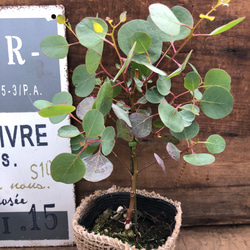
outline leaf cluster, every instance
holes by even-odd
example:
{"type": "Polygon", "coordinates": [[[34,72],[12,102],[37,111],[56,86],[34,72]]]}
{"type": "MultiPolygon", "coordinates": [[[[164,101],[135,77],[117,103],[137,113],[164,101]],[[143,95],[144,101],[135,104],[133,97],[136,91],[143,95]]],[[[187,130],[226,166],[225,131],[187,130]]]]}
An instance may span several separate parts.
{"type": "MultiPolygon", "coordinates": [[[[78,41],[71,44],[62,36],[54,35],[44,38],[41,43],[41,48],[44,54],[50,57],[60,59],[68,55],[70,46],[76,45],[86,47],[85,62],[74,69],[72,80],[75,87],[75,94],[83,99],[77,107],[72,106],[72,96],[66,92],[58,93],[51,101],[39,100],[33,104],[40,110],[39,114],[44,117],[48,117],[53,123],[60,123],[68,114],[79,123],[81,129],[72,125],[62,126],[58,132],[59,136],[71,139],[71,145],[72,153],[62,153],[55,158],[52,163],[52,177],[57,181],[68,183],[78,182],[82,178],[95,182],[105,179],[112,173],[113,165],[108,156],[113,150],[116,138],[120,137],[131,145],[136,145],[139,140],[152,134],[159,137],[186,141],[187,147],[181,151],[173,142],[167,142],[166,151],[174,160],[179,160],[182,154],[185,161],[191,164],[198,165],[211,164],[215,159],[214,154],[221,153],[225,147],[225,140],[219,135],[211,135],[204,142],[194,139],[199,133],[199,125],[195,119],[202,112],[208,117],[214,119],[221,119],[231,113],[233,106],[233,97],[231,93],[231,78],[226,71],[217,68],[208,70],[204,77],[200,75],[197,68],[189,62],[194,50],[190,50],[183,62],[176,61],[176,56],[193,37],[200,36],[213,36],[223,32],[233,27],[245,18],[240,18],[222,26],[207,34],[196,34],[196,28],[204,21],[211,21],[215,19],[210,17],[210,13],[220,6],[225,4],[222,0],[205,15],[201,15],[198,23],[194,24],[193,17],[188,10],[180,6],[176,6],[171,9],[161,3],[156,3],[149,6],[149,15],[146,20],[136,19],[126,22],[126,12],[121,13],[118,24],[114,24],[112,19],[103,20],[97,17],[86,17],[77,24],[74,32],[65,17],[57,16],[58,23],[66,26],[75,36],[78,41]],[[103,51],[111,45],[118,60],[116,75],[111,75],[108,68],[103,67],[103,51]],[[185,91],[177,95],[171,91],[177,76],[182,78],[185,91]],[[194,153],[194,147],[205,142],[208,153],[198,154],[194,153]],[[172,72],[168,71],[170,63],[177,68],[172,72]],[[109,120],[115,121],[114,126],[106,126],[109,120]],[[156,112],[152,113],[151,106],[156,106],[156,112]],[[175,46],[175,41],[181,41],[179,47],[175,46]],[[167,44],[169,49],[163,50],[167,44]],[[99,78],[100,74],[107,76],[99,78]],[[181,101],[184,96],[185,102],[181,101]],[[121,98],[125,94],[126,98],[121,98]]],[[[163,159],[154,153],[157,163],[166,171],[163,159]]]]}

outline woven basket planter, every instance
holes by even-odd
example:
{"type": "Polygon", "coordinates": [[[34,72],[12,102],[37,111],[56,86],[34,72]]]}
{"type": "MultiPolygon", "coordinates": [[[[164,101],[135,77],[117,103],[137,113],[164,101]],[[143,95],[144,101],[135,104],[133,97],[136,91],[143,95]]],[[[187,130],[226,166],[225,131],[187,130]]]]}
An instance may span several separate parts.
{"type": "MultiPolygon", "coordinates": [[[[103,191],[98,191],[82,200],[74,215],[73,222],[73,231],[76,244],[79,250],[96,250],[100,249],[111,250],[136,250],[137,248],[121,241],[119,239],[113,238],[103,235],[93,233],[89,233],[87,229],[92,226],[95,220],[102,212],[108,208],[115,209],[120,205],[124,205],[128,207],[129,201],[129,195],[130,189],[126,188],[119,188],[114,187],[103,191]]],[[[164,212],[171,227],[172,234],[167,239],[164,245],[157,248],[158,250],[169,249],[174,249],[176,240],[181,226],[181,213],[182,215],[181,207],[179,202],[175,202],[159,195],[154,192],[150,193],[144,190],[137,190],[137,206],[139,210],[141,206],[148,212],[152,212],[157,213],[164,212]]]]}

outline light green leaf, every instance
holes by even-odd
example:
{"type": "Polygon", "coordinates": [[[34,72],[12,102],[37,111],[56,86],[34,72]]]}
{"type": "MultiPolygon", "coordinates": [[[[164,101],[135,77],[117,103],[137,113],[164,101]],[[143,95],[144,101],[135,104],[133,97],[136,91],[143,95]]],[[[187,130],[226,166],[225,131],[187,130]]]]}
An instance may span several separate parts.
{"type": "Polygon", "coordinates": [[[104,39],[108,30],[108,27],[105,21],[99,18],[87,17],[77,24],[76,29],[76,33],[79,39],[80,43],[84,46],[88,48],[92,48],[96,47],[99,43],[103,42],[104,39]],[[101,33],[99,32],[102,31],[101,33]]]}
{"type": "Polygon", "coordinates": [[[141,93],[142,91],[141,87],[143,86],[143,82],[137,78],[134,77],[133,79],[136,85],[137,90],[141,93]]]}
{"type": "MultiPolygon", "coordinates": [[[[151,64],[155,63],[160,57],[161,56],[162,48],[162,40],[159,33],[156,30],[152,29],[152,28],[148,22],[144,20],[135,19],[135,20],[130,21],[122,25],[118,32],[118,43],[120,48],[125,55],[129,55],[128,54],[131,49],[131,43],[130,38],[137,32],[143,32],[149,35],[151,38],[152,43],[150,47],[147,52],[150,58],[150,60],[151,64]]],[[[135,54],[132,59],[132,61],[140,63],[144,62],[148,63],[149,61],[146,53],[142,53],[144,54],[135,54]]]]}
{"type": "Polygon", "coordinates": [[[163,96],[165,96],[169,94],[170,93],[171,85],[171,79],[164,79],[167,77],[161,76],[160,75],[156,83],[157,89],[159,93],[163,96]]]}
{"type": "Polygon", "coordinates": [[[206,73],[204,81],[204,86],[208,87],[209,86],[220,86],[226,88],[229,92],[231,88],[231,78],[226,71],[225,71],[221,69],[211,69],[206,73]]]}
{"type": "Polygon", "coordinates": [[[184,61],[178,69],[173,72],[166,78],[164,79],[166,80],[178,75],[184,71],[188,62],[189,59],[193,51],[194,50],[191,50],[184,61]]]}
{"type": "Polygon", "coordinates": [[[162,70],[161,70],[153,65],[149,63],[145,62],[141,62],[141,64],[145,66],[152,71],[162,76],[166,76],[167,75],[166,72],[165,72],[162,70]]]}
{"type": "Polygon", "coordinates": [[[131,48],[136,41],[135,52],[135,53],[140,54],[147,53],[152,43],[151,36],[144,32],[138,31],[134,33],[130,38],[131,48]]]}
{"type": "MultiPolygon", "coordinates": [[[[63,104],[72,105],[73,103],[73,99],[70,93],[66,92],[65,90],[54,95],[52,99],[52,103],[55,104],[63,104]]],[[[63,115],[52,117],[49,118],[49,119],[52,124],[56,124],[59,123],[64,120],[67,116],[67,114],[63,114],[63,115]]]]}
{"type": "Polygon", "coordinates": [[[123,65],[120,69],[116,75],[113,80],[115,82],[125,69],[129,64],[131,61],[134,54],[134,49],[135,51],[136,42],[132,47],[128,54],[127,58],[123,65]]]}
{"type": "Polygon", "coordinates": [[[225,148],[226,144],[224,138],[219,135],[215,134],[214,135],[210,135],[206,141],[206,146],[209,152],[215,154],[223,152],[225,148]]]}
{"type": "Polygon", "coordinates": [[[101,87],[97,95],[96,102],[95,101],[96,109],[100,111],[103,115],[104,116],[109,113],[110,110],[112,105],[113,99],[113,89],[111,84],[109,81],[105,81],[103,85],[101,87]]]}
{"type": "Polygon", "coordinates": [[[156,104],[164,101],[164,96],[161,95],[158,91],[156,86],[154,86],[152,87],[147,90],[145,95],[148,102],[149,101],[151,103],[152,103],[156,104]]]}
{"type": "Polygon", "coordinates": [[[180,27],[180,33],[176,36],[172,36],[165,33],[160,30],[153,22],[149,14],[147,20],[153,28],[157,29],[159,32],[161,37],[164,42],[176,41],[184,39],[189,35],[191,31],[190,28],[186,27],[185,25],[190,26],[188,27],[193,27],[194,22],[191,13],[186,9],[181,6],[174,6],[171,10],[179,21],[181,26],[180,27]]]}
{"type": "Polygon", "coordinates": [[[202,96],[202,94],[198,88],[193,91],[190,91],[191,95],[193,95],[194,96],[196,100],[201,100],[202,96]]]}
{"type": "Polygon", "coordinates": [[[193,104],[188,104],[181,106],[182,111],[183,110],[186,110],[190,111],[195,115],[199,115],[200,111],[199,107],[193,104]]]}
{"type": "Polygon", "coordinates": [[[64,114],[68,114],[74,111],[75,109],[75,107],[70,105],[61,104],[59,105],[53,105],[46,108],[42,109],[38,112],[40,116],[50,118],[48,117],[53,117],[58,116],[64,114]]]}
{"type": "Polygon", "coordinates": [[[85,172],[85,166],[82,160],[76,155],[68,153],[63,153],[56,156],[51,165],[51,175],[54,180],[58,182],[62,182],[68,184],[70,184],[78,182],[84,176],[85,172]]]}
{"type": "Polygon", "coordinates": [[[85,143],[85,137],[81,134],[75,137],[71,138],[70,142],[71,144],[71,149],[73,154],[77,154],[81,153],[80,156],[81,160],[82,159],[86,157],[91,155],[99,148],[100,142],[94,142],[92,143],[89,141],[94,140],[99,140],[98,136],[97,138],[88,137],[88,143],[91,143],[86,147],[85,147],[84,151],[82,151],[84,146],[86,146],[85,143]]]}
{"type": "Polygon", "coordinates": [[[223,87],[214,86],[207,88],[203,94],[201,101],[201,108],[205,115],[211,118],[215,119],[219,119],[224,117],[231,113],[231,112],[233,108],[233,98],[231,94],[223,87]]]}
{"type": "Polygon", "coordinates": [[[68,42],[67,41],[63,36],[57,35],[53,35],[46,37],[42,40],[40,44],[42,52],[47,56],[52,58],[61,59],[67,56],[69,48],[68,42]]]}
{"type": "Polygon", "coordinates": [[[73,151],[80,150],[84,145],[85,141],[85,137],[81,134],[75,137],[73,137],[70,139],[71,149],[73,151]]]}
{"type": "Polygon", "coordinates": [[[130,127],[132,127],[130,120],[128,114],[129,116],[128,112],[125,111],[117,105],[116,104],[112,104],[112,108],[117,117],[117,118],[121,119],[126,122],[126,124],[130,127]]]}
{"type": "Polygon", "coordinates": [[[113,127],[109,126],[110,127],[106,127],[104,130],[101,138],[102,152],[105,155],[109,155],[113,149],[113,148],[115,144],[115,131],[113,127]]]}
{"type": "Polygon", "coordinates": [[[158,107],[158,108],[159,115],[164,125],[173,131],[178,133],[179,132],[183,131],[184,127],[184,121],[181,115],[176,109],[169,104],[167,103],[160,103],[158,107]]]}
{"type": "Polygon", "coordinates": [[[194,72],[189,72],[186,76],[184,80],[184,87],[189,90],[194,91],[199,85],[201,80],[198,74],[194,72]]]}
{"type": "Polygon", "coordinates": [[[183,110],[179,112],[182,116],[184,121],[184,127],[189,127],[192,123],[195,118],[195,115],[192,111],[188,110],[183,110]]]}
{"type": "Polygon", "coordinates": [[[85,65],[80,65],[76,67],[73,73],[72,80],[73,83],[75,87],[75,92],[77,96],[81,97],[85,97],[89,95],[94,89],[96,83],[95,74],[89,74],[87,70],[85,65]]]}
{"type": "Polygon", "coordinates": [[[38,100],[33,103],[33,104],[37,109],[41,109],[46,108],[53,105],[53,103],[45,100],[38,100]]]}
{"type": "Polygon", "coordinates": [[[85,59],[86,68],[89,74],[94,74],[97,69],[101,60],[102,56],[103,48],[103,41],[96,46],[96,47],[88,49],[86,54],[85,59]]]}
{"type": "Polygon", "coordinates": [[[172,135],[178,139],[181,139],[186,140],[190,139],[194,137],[198,134],[199,130],[199,126],[197,122],[195,121],[193,121],[191,125],[189,127],[185,127],[182,132],[177,133],[171,130],[170,131],[172,135]]]}
{"type": "Polygon", "coordinates": [[[184,155],[183,158],[186,162],[191,164],[194,165],[200,166],[203,165],[207,165],[211,164],[215,161],[215,157],[213,155],[204,153],[200,153],[202,154],[192,154],[184,155]]]}
{"type": "Polygon", "coordinates": [[[78,128],[72,125],[66,125],[64,126],[60,128],[59,128],[58,132],[58,136],[65,138],[70,138],[75,137],[80,134],[80,132],[78,128]]]}
{"type": "Polygon", "coordinates": [[[209,34],[212,35],[216,35],[226,31],[230,29],[236,25],[241,22],[246,18],[244,17],[240,18],[239,18],[230,22],[227,24],[217,28],[209,34]]]}
{"type": "Polygon", "coordinates": [[[104,118],[101,112],[97,111],[99,110],[92,109],[87,112],[83,118],[82,125],[83,129],[88,137],[95,137],[100,136],[103,131],[104,127],[104,118]]]}
{"type": "Polygon", "coordinates": [[[180,23],[179,21],[171,10],[165,5],[158,3],[154,3],[156,4],[151,4],[149,7],[150,16],[152,20],[159,29],[165,33],[173,36],[177,36],[180,32],[180,23]]]}

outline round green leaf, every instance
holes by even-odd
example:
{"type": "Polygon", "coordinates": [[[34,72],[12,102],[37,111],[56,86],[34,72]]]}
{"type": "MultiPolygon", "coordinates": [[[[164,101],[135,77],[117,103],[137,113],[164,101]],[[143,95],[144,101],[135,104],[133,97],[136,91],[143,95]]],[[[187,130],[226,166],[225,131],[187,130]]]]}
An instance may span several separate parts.
{"type": "Polygon", "coordinates": [[[104,130],[101,138],[102,152],[105,155],[109,155],[113,149],[113,148],[115,144],[115,131],[113,127],[106,127],[104,130]]]}
{"type": "MultiPolygon", "coordinates": [[[[53,96],[52,100],[53,104],[61,104],[63,103],[68,105],[72,105],[73,101],[73,99],[70,93],[63,91],[62,91],[53,96]]],[[[55,124],[59,123],[64,120],[67,116],[67,114],[63,114],[63,115],[52,117],[49,118],[51,123],[55,124]]]]}
{"type": "Polygon", "coordinates": [[[214,86],[207,88],[203,94],[201,101],[201,108],[205,115],[209,117],[214,119],[218,119],[222,118],[226,116],[232,111],[233,107],[233,98],[231,94],[223,87],[214,86]]]}
{"type": "Polygon", "coordinates": [[[180,113],[182,116],[184,120],[184,127],[189,127],[192,123],[195,118],[195,114],[188,110],[183,110],[181,111],[180,112],[180,113]]]}
{"type": "Polygon", "coordinates": [[[161,95],[158,91],[156,86],[155,86],[151,87],[151,88],[147,90],[145,95],[148,102],[149,101],[151,103],[152,103],[156,104],[161,102],[164,101],[164,96],[161,95]]]}
{"type": "Polygon", "coordinates": [[[77,24],[76,29],[76,33],[79,39],[80,43],[84,46],[88,48],[92,48],[96,46],[103,41],[108,30],[108,27],[105,21],[99,18],[87,17],[77,24]],[[102,29],[96,29],[94,28],[98,26],[98,27],[102,27],[102,29]],[[99,32],[97,31],[102,31],[103,32],[99,32]]]}
{"type": "Polygon", "coordinates": [[[132,127],[129,117],[129,116],[128,112],[124,110],[117,105],[116,104],[112,104],[112,108],[114,112],[118,119],[121,119],[126,122],[126,124],[130,127],[132,127]]]}
{"type": "Polygon", "coordinates": [[[73,154],[79,154],[80,152],[80,158],[82,159],[93,154],[98,148],[100,144],[101,143],[96,141],[96,140],[99,140],[99,138],[91,138],[93,137],[88,138],[88,143],[90,143],[83,151],[83,147],[85,146],[86,138],[81,134],[78,135],[78,136],[71,138],[70,142],[71,144],[71,149],[73,154]],[[91,143],[91,140],[95,140],[95,141],[91,143]]]}
{"type": "Polygon", "coordinates": [[[170,104],[166,103],[160,103],[158,107],[159,116],[166,127],[167,127],[173,131],[178,133],[184,130],[184,121],[181,114],[173,107],[170,104]]]}
{"type": "Polygon", "coordinates": [[[111,84],[109,81],[105,81],[98,92],[95,104],[96,104],[96,109],[100,111],[104,116],[109,113],[110,110],[112,106],[113,98],[113,89],[111,84]]]}
{"type": "Polygon", "coordinates": [[[214,86],[214,85],[223,87],[230,91],[231,87],[231,78],[226,71],[225,71],[221,69],[211,69],[206,73],[204,81],[204,86],[214,86]]]}
{"type": "Polygon", "coordinates": [[[190,92],[195,98],[197,100],[201,100],[202,96],[202,94],[199,90],[198,88],[196,89],[195,90],[190,92]]]}
{"type": "Polygon", "coordinates": [[[86,172],[84,176],[84,179],[88,180],[86,181],[97,182],[103,180],[110,176],[113,170],[113,165],[110,161],[110,160],[100,153],[99,152],[95,154],[87,157],[82,160],[84,161],[86,168],[86,172]]]}
{"type": "Polygon", "coordinates": [[[54,104],[50,102],[45,100],[38,100],[33,103],[33,104],[37,109],[41,109],[46,108],[54,104]]]}
{"type": "Polygon", "coordinates": [[[104,118],[101,112],[97,111],[99,110],[92,109],[87,112],[84,117],[82,123],[83,130],[84,130],[88,138],[89,137],[95,137],[99,136],[103,132],[104,126],[104,118]]]}
{"type": "Polygon", "coordinates": [[[81,97],[85,97],[89,95],[94,89],[96,83],[95,74],[89,74],[86,69],[86,66],[84,65],[80,65],[76,67],[73,73],[72,80],[72,81],[75,86],[75,92],[77,96],[81,97]]]}
{"type": "Polygon", "coordinates": [[[88,49],[85,58],[86,68],[89,74],[94,74],[97,69],[101,60],[103,49],[103,44],[105,43],[101,42],[103,43],[99,43],[96,47],[88,49]]]}
{"type": "Polygon", "coordinates": [[[172,36],[177,36],[180,32],[180,23],[179,21],[171,10],[165,5],[158,3],[154,3],[156,4],[151,4],[149,7],[150,16],[155,25],[163,32],[172,36]]]}
{"type": "Polygon", "coordinates": [[[192,27],[193,27],[194,22],[191,13],[186,9],[180,6],[174,6],[171,10],[179,21],[181,26],[180,27],[180,31],[178,35],[176,36],[172,36],[167,34],[163,32],[155,25],[150,16],[149,15],[147,21],[149,22],[151,26],[158,30],[160,34],[162,39],[164,42],[168,42],[172,40],[173,42],[176,41],[181,40],[185,38],[190,34],[191,30],[187,27],[181,24],[189,25],[187,26],[192,27]]]}
{"type": "Polygon", "coordinates": [[[78,128],[72,125],[66,125],[64,126],[60,128],[59,128],[58,132],[58,136],[66,138],[70,138],[75,137],[80,134],[80,132],[78,128]]]}
{"type": "Polygon", "coordinates": [[[184,139],[184,140],[193,138],[194,137],[198,134],[199,130],[199,126],[197,122],[195,121],[193,121],[191,125],[189,127],[185,127],[182,132],[178,133],[174,132],[175,131],[170,130],[171,134],[178,139],[184,139]]]}
{"type": "Polygon", "coordinates": [[[82,160],[76,155],[68,153],[63,153],[59,155],[52,161],[51,168],[51,175],[54,180],[58,182],[62,182],[67,184],[71,184],[76,182],[83,178],[85,171],[85,166],[82,160]]]}
{"type": "Polygon", "coordinates": [[[42,52],[47,56],[52,58],[61,59],[67,56],[69,48],[68,42],[67,41],[63,36],[57,35],[53,35],[46,37],[42,40],[40,44],[42,52]]]}
{"type": "MultiPolygon", "coordinates": [[[[150,47],[147,51],[149,55],[150,59],[150,61],[152,64],[156,62],[159,58],[161,56],[162,48],[162,41],[160,36],[158,32],[152,28],[148,22],[143,20],[139,20],[137,19],[126,23],[121,27],[118,33],[118,43],[121,50],[122,50],[124,54],[128,55],[128,54],[132,47],[131,44],[131,37],[135,35],[134,34],[138,32],[145,33],[151,38],[151,42],[152,42],[150,47]]],[[[148,63],[147,54],[143,53],[141,54],[135,54],[132,59],[132,61],[139,62],[137,63],[144,62],[148,63]]]]}
{"type": "Polygon", "coordinates": [[[191,104],[187,104],[182,106],[181,107],[182,110],[186,110],[190,111],[195,115],[199,115],[200,111],[199,107],[195,105],[191,104]]]}
{"type": "Polygon", "coordinates": [[[135,137],[142,138],[146,137],[147,136],[151,133],[152,129],[152,119],[150,116],[140,113],[132,113],[129,117],[130,120],[132,125],[132,131],[135,137]]]}
{"type": "Polygon", "coordinates": [[[195,72],[189,72],[186,76],[184,80],[184,86],[186,89],[194,91],[199,85],[201,80],[200,79],[199,75],[195,72]]]}
{"type": "Polygon", "coordinates": [[[138,31],[139,32],[135,32],[131,37],[130,40],[131,48],[136,41],[135,52],[136,53],[140,54],[144,53],[148,53],[147,52],[150,47],[152,43],[151,36],[144,32],[138,31]]]}
{"type": "Polygon", "coordinates": [[[207,165],[211,164],[215,161],[215,157],[213,155],[204,153],[200,153],[202,154],[192,154],[184,155],[183,158],[186,162],[191,164],[194,165],[200,166],[203,165],[207,165]]]}
{"type": "Polygon", "coordinates": [[[54,95],[52,99],[52,103],[55,104],[60,104],[64,103],[62,104],[72,105],[73,101],[73,99],[70,93],[66,92],[67,91],[63,91],[61,92],[60,92],[54,95]]]}
{"type": "Polygon", "coordinates": [[[170,93],[171,85],[171,79],[166,79],[166,76],[159,76],[159,77],[156,83],[157,89],[159,93],[163,96],[165,96],[169,94],[170,93]]]}
{"type": "Polygon", "coordinates": [[[71,149],[72,151],[76,151],[80,149],[84,146],[85,141],[85,137],[81,134],[75,137],[73,137],[70,139],[71,149]]]}
{"type": "Polygon", "coordinates": [[[225,148],[226,144],[224,138],[219,135],[215,134],[214,135],[210,135],[206,141],[206,146],[209,152],[215,154],[223,152],[225,148]]]}

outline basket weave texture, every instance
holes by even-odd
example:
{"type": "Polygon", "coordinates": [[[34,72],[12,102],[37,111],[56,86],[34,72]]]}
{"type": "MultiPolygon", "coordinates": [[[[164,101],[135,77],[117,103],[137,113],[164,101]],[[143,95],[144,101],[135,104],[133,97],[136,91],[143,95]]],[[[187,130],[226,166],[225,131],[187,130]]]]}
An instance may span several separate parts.
{"type": "MultiPolygon", "coordinates": [[[[100,190],[82,200],[81,203],[76,210],[73,220],[73,232],[75,240],[76,245],[78,250],[100,250],[98,249],[107,250],[137,250],[136,246],[132,246],[127,243],[124,243],[118,239],[110,237],[103,235],[92,233],[94,232],[89,233],[87,229],[79,224],[79,222],[83,216],[83,215],[87,213],[93,205],[95,200],[100,197],[106,194],[118,192],[130,192],[130,188],[117,188],[114,186],[107,190],[100,190]]],[[[137,190],[137,194],[152,198],[161,199],[168,202],[173,205],[174,205],[177,212],[175,218],[175,226],[173,230],[172,235],[168,237],[164,245],[158,247],[157,250],[175,250],[175,242],[178,236],[180,230],[181,224],[181,217],[182,211],[180,202],[170,200],[154,192],[150,192],[150,193],[145,190],[137,190]]],[[[144,248],[140,250],[145,250],[144,248]]]]}

